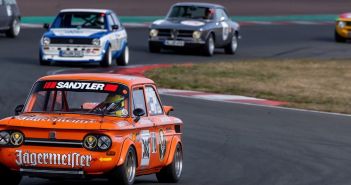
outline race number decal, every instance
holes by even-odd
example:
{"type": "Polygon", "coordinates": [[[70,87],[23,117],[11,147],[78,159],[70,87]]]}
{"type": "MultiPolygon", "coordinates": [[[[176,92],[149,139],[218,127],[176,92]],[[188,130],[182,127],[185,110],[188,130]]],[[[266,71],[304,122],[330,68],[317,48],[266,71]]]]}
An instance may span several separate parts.
{"type": "Polygon", "coordinates": [[[141,166],[148,166],[150,161],[150,134],[148,130],[144,130],[140,132],[140,139],[142,147],[141,166]]]}
{"type": "Polygon", "coordinates": [[[9,6],[6,6],[7,11],[7,15],[10,16],[12,16],[12,11],[11,6],[7,5],[9,6]]]}
{"type": "Polygon", "coordinates": [[[157,153],[157,143],[156,134],[157,133],[153,132],[151,134],[151,141],[152,149],[152,153],[157,153]]]}
{"type": "Polygon", "coordinates": [[[167,143],[165,135],[163,130],[161,129],[159,132],[159,150],[160,160],[163,160],[165,156],[167,143]]]}
{"type": "Polygon", "coordinates": [[[229,34],[230,30],[228,23],[224,22],[221,23],[221,24],[223,28],[223,35],[222,33],[223,39],[224,41],[228,39],[229,34]]]}

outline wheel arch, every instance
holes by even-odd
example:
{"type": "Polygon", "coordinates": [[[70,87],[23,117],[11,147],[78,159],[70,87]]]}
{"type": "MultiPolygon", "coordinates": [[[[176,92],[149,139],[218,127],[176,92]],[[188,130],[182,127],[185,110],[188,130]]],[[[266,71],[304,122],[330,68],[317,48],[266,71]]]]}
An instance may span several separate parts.
{"type": "Polygon", "coordinates": [[[165,163],[166,166],[172,163],[173,161],[174,156],[175,152],[175,150],[176,150],[178,143],[183,151],[183,145],[179,136],[174,136],[172,139],[170,148],[168,156],[165,163]]]}
{"type": "Polygon", "coordinates": [[[120,155],[118,162],[116,166],[120,166],[120,165],[124,164],[126,158],[127,152],[128,154],[129,148],[133,147],[132,148],[134,149],[136,157],[136,164],[137,168],[139,165],[138,158],[138,154],[135,146],[133,141],[129,138],[125,140],[122,146],[121,152],[120,155]]]}

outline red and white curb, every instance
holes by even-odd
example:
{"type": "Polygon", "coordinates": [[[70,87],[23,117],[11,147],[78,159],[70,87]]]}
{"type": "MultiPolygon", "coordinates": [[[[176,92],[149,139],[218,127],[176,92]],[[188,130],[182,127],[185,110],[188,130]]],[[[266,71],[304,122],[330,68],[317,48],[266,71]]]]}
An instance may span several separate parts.
{"type": "Polygon", "coordinates": [[[227,95],[210,93],[195,91],[184,90],[166,89],[162,89],[162,88],[158,90],[160,94],[165,95],[182,97],[186,97],[195,99],[199,99],[212,101],[216,101],[234,103],[238,103],[253,104],[257,105],[276,106],[280,106],[288,104],[286,103],[288,102],[275,101],[263,99],[254,98],[250,97],[234,95],[227,95]]]}
{"type": "MultiPolygon", "coordinates": [[[[329,21],[271,21],[273,22],[267,21],[244,21],[238,23],[242,26],[259,25],[303,25],[328,25],[335,24],[335,22],[329,21]]],[[[142,28],[149,27],[150,25],[150,23],[124,23],[123,25],[128,28],[142,28]]],[[[23,23],[21,24],[23,28],[41,28],[44,26],[41,24],[37,24],[23,23]]]]}

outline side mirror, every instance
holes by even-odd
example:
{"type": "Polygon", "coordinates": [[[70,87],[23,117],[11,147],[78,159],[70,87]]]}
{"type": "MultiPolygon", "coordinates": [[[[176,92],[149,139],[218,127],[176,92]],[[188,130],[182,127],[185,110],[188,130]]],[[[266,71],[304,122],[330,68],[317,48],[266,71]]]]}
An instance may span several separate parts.
{"type": "Polygon", "coordinates": [[[166,115],[169,115],[171,111],[174,111],[174,108],[171,106],[163,106],[164,112],[165,110],[166,115]]]}
{"type": "Polygon", "coordinates": [[[50,28],[50,24],[46,23],[44,23],[43,26],[43,28],[48,30],[50,28]]]}
{"type": "Polygon", "coordinates": [[[17,107],[16,105],[15,111],[15,115],[19,115],[23,110],[24,109],[24,105],[18,105],[17,107]]]}
{"type": "Polygon", "coordinates": [[[142,109],[140,108],[138,108],[133,111],[133,115],[137,116],[136,117],[134,120],[134,122],[138,122],[140,119],[140,117],[145,115],[145,111],[142,109]]]}
{"type": "Polygon", "coordinates": [[[225,17],[221,17],[220,19],[220,23],[221,22],[225,21],[225,17]]]}
{"type": "Polygon", "coordinates": [[[117,25],[112,25],[112,30],[118,30],[119,28],[119,26],[117,25]]]}

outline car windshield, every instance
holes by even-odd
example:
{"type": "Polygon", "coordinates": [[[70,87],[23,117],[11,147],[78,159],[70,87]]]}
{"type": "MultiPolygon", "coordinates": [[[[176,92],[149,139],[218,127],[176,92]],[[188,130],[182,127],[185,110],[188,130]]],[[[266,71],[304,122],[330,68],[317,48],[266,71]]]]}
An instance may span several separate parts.
{"type": "Polygon", "coordinates": [[[129,117],[129,92],[128,87],[122,84],[97,82],[79,81],[40,81],[35,84],[33,89],[26,104],[24,112],[33,112],[56,113],[90,114],[103,115],[122,117],[129,117]]]}
{"type": "Polygon", "coordinates": [[[51,27],[54,28],[80,28],[99,29],[106,29],[106,17],[104,13],[100,13],[80,12],[63,12],[58,15],[51,27]]]}
{"type": "Polygon", "coordinates": [[[187,6],[174,6],[169,14],[168,18],[181,18],[200,19],[213,19],[214,17],[214,10],[210,8],[205,7],[187,6]]]}

